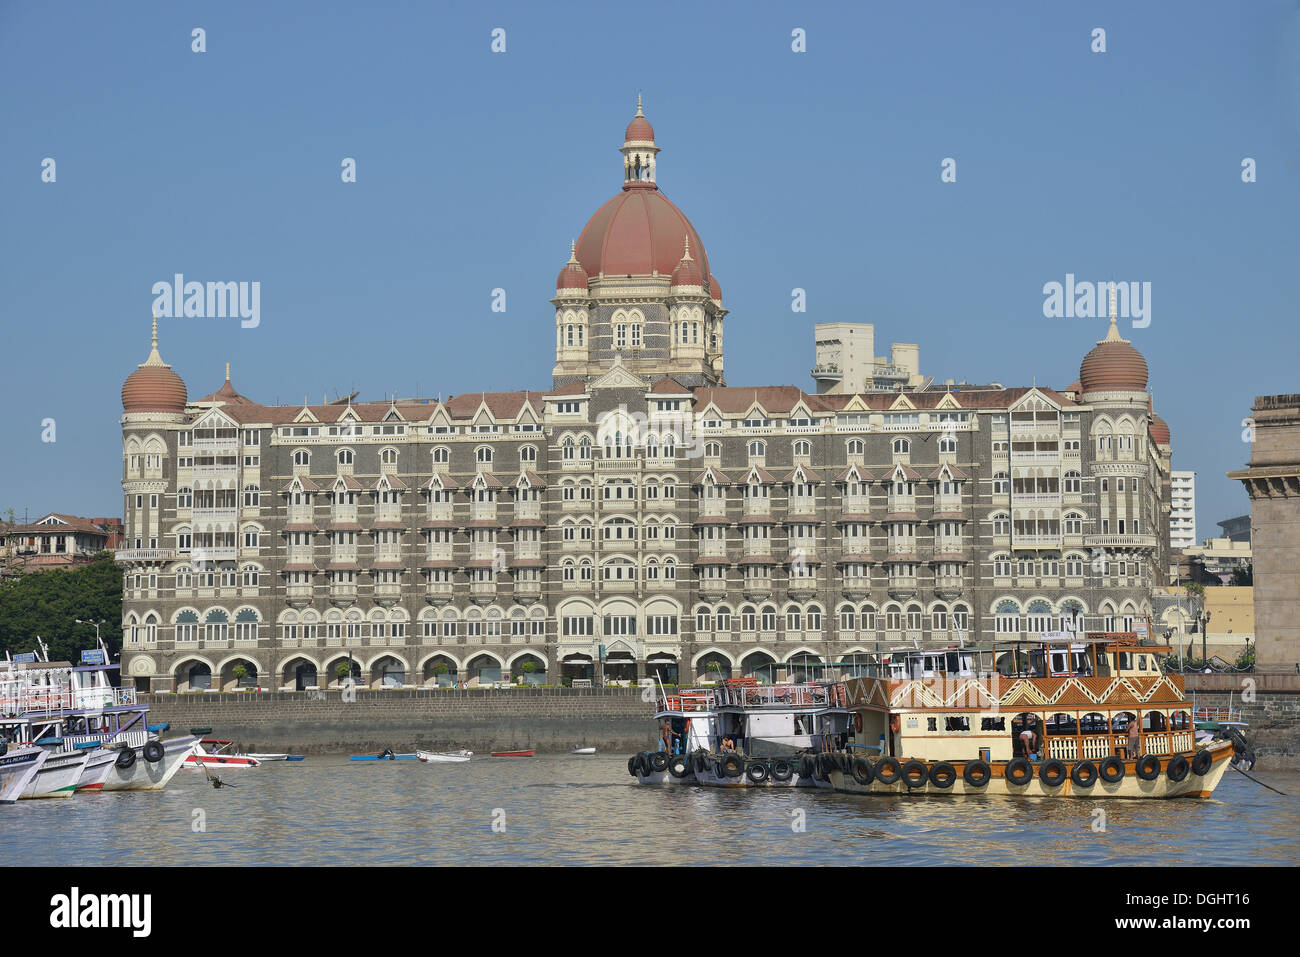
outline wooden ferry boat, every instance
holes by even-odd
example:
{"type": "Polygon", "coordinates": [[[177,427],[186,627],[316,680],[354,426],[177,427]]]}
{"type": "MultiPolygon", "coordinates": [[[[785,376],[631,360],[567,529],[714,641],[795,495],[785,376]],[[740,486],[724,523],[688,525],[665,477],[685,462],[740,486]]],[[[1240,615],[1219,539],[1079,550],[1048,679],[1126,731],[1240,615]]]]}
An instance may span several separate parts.
{"type": "Polygon", "coordinates": [[[1139,643],[1137,635],[1110,633],[998,643],[991,647],[893,653],[885,676],[854,678],[845,685],[858,740],[878,743],[835,754],[829,782],[838,792],[870,794],[980,795],[1094,798],[1119,797],[1145,798],[1210,797],[1234,757],[1234,741],[1217,738],[1198,746],[1194,738],[1193,711],[1180,675],[1162,673],[1159,661],[1172,650],[1166,646],[1139,643]]]}

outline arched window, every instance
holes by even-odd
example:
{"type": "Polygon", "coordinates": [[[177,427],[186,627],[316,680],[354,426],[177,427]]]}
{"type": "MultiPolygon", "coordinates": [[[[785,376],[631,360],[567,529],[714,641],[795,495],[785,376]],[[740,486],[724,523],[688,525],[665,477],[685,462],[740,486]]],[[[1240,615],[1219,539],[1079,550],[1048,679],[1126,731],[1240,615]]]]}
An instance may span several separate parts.
{"type": "Polygon", "coordinates": [[[343,449],[338,451],[337,456],[338,463],[341,465],[352,465],[354,461],[354,455],[352,451],[348,449],[343,449]]]}
{"type": "Polygon", "coordinates": [[[846,446],[846,451],[849,456],[860,456],[864,454],[865,446],[863,440],[854,438],[847,441],[846,446]]]}
{"type": "Polygon", "coordinates": [[[260,489],[258,485],[254,484],[249,484],[244,486],[243,493],[243,504],[245,508],[256,508],[260,507],[260,489]]]}
{"type": "Polygon", "coordinates": [[[480,446],[476,448],[476,462],[480,464],[486,464],[490,465],[493,461],[493,449],[489,446],[480,446]]]}
{"type": "Polygon", "coordinates": [[[294,452],[293,461],[295,466],[308,466],[310,462],[310,453],[306,450],[298,450],[294,452]]]}
{"type": "Polygon", "coordinates": [[[381,449],[380,458],[381,464],[392,465],[397,463],[398,454],[397,450],[391,448],[381,449]]]}
{"type": "Polygon", "coordinates": [[[993,494],[998,495],[1009,494],[1010,490],[1010,482],[1008,474],[1004,472],[999,472],[994,474],[993,479],[993,494]]]}
{"type": "Polygon", "coordinates": [[[894,440],[892,444],[892,450],[894,454],[906,454],[910,453],[910,440],[900,438],[894,440]]]}
{"type": "Polygon", "coordinates": [[[761,441],[753,441],[748,444],[748,453],[751,458],[759,458],[765,456],[766,448],[766,444],[761,441]]]}
{"type": "Polygon", "coordinates": [[[520,449],[520,461],[523,463],[532,463],[537,461],[537,449],[533,446],[525,446],[520,449]]]}
{"type": "Polygon", "coordinates": [[[445,465],[449,464],[450,456],[449,449],[445,447],[438,447],[433,450],[432,455],[432,460],[434,465],[445,465]]]}
{"type": "Polygon", "coordinates": [[[1004,600],[997,605],[995,619],[995,631],[1000,634],[1017,634],[1021,631],[1020,622],[1020,609],[1016,601],[1004,600]]]}

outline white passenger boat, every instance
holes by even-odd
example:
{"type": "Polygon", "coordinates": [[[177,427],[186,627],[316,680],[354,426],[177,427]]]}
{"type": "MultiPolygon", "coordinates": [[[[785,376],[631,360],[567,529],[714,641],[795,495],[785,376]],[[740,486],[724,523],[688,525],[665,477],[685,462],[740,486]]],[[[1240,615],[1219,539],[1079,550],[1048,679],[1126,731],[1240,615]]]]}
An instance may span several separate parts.
{"type": "Polygon", "coordinates": [[[454,751],[442,752],[436,752],[417,750],[416,754],[419,761],[427,763],[459,763],[468,762],[473,755],[472,751],[462,749],[454,751]]]}
{"type": "Polygon", "coordinates": [[[233,741],[206,738],[199,740],[199,747],[195,749],[194,753],[185,758],[184,767],[194,770],[205,766],[214,769],[218,768],[230,770],[257,767],[261,765],[261,760],[253,755],[239,754],[231,751],[233,741]]]}
{"type": "Polygon", "coordinates": [[[52,798],[68,798],[73,796],[90,756],[87,751],[60,752],[51,750],[48,757],[20,795],[21,799],[52,798]]]}
{"type": "Polygon", "coordinates": [[[198,739],[192,736],[162,740],[152,739],[139,747],[124,745],[117,749],[117,755],[101,789],[103,791],[141,790],[162,790],[181,768],[185,760],[199,749],[198,739]]]}
{"type": "Polygon", "coordinates": [[[96,792],[102,789],[118,755],[115,750],[99,747],[88,752],[88,759],[76,788],[76,792],[96,792]]]}
{"type": "Polygon", "coordinates": [[[32,747],[9,747],[0,739],[0,804],[11,804],[16,802],[48,758],[49,753],[43,749],[32,747]]]}

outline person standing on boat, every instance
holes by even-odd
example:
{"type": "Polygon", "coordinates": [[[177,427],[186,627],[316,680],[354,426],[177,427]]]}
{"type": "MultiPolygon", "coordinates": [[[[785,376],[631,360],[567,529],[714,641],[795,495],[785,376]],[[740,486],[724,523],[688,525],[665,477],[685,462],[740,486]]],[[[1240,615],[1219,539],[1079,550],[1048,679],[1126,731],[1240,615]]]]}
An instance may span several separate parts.
{"type": "Polygon", "coordinates": [[[659,750],[672,753],[672,735],[671,724],[668,719],[661,720],[660,731],[660,745],[659,750]]]}
{"type": "Polygon", "coordinates": [[[1031,761],[1036,761],[1038,757],[1036,744],[1038,739],[1036,716],[1026,716],[1025,724],[1019,736],[1020,738],[1024,757],[1031,761]]]}
{"type": "Polygon", "coordinates": [[[1129,720],[1127,727],[1127,746],[1129,757],[1134,758],[1138,757],[1140,748],[1140,723],[1137,717],[1135,716],[1129,720]]]}

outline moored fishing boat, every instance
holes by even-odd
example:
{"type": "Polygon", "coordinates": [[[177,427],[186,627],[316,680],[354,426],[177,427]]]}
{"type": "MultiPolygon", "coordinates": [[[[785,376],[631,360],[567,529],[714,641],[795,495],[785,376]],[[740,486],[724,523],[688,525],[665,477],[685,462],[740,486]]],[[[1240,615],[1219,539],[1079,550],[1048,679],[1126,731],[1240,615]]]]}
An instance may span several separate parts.
{"type": "Polygon", "coordinates": [[[260,762],[292,762],[304,760],[305,755],[296,755],[285,753],[250,753],[246,756],[252,758],[260,762]]]}
{"type": "Polygon", "coordinates": [[[48,757],[20,795],[21,799],[54,798],[65,798],[73,796],[76,790],[90,756],[87,750],[68,752],[51,751],[48,757]]]}
{"type": "Polygon", "coordinates": [[[15,803],[47,759],[49,754],[45,749],[30,747],[8,747],[4,741],[0,739],[0,804],[8,804],[15,803]]]}
{"type": "Polygon", "coordinates": [[[396,760],[417,760],[417,755],[414,753],[396,753],[389,749],[385,749],[384,751],[373,755],[356,755],[350,756],[350,760],[355,761],[373,761],[396,760]]]}
{"type": "Polygon", "coordinates": [[[505,751],[491,752],[492,757],[514,758],[523,757],[533,757],[535,753],[534,750],[515,750],[513,751],[505,751]]]}
{"type": "Polygon", "coordinates": [[[1194,741],[1191,710],[1180,675],[1162,674],[1158,660],[1172,649],[1140,642],[1134,633],[1089,634],[1086,638],[1063,633],[1025,641],[998,642],[989,647],[925,651],[907,650],[891,654],[887,675],[850,679],[845,686],[856,727],[866,741],[879,737],[881,755],[873,760],[866,752],[837,754],[829,777],[834,788],[845,793],[1072,797],[1077,798],[1131,797],[1136,798],[1209,797],[1226,771],[1234,753],[1233,741],[1219,739],[1199,748],[1194,741]]]}
{"type": "Polygon", "coordinates": [[[191,736],[170,739],[150,739],[138,748],[124,742],[116,747],[117,755],[100,791],[147,790],[162,790],[182,767],[186,758],[193,754],[199,746],[198,739],[191,736]]]}
{"type": "Polygon", "coordinates": [[[117,757],[117,753],[113,750],[94,745],[94,749],[89,751],[89,756],[76,788],[76,792],[92,792],[101,791],[117,757]]]}

